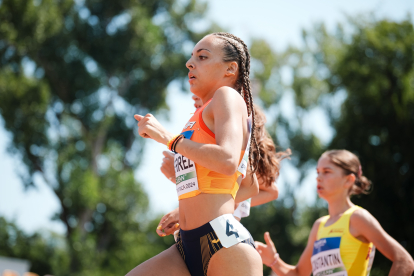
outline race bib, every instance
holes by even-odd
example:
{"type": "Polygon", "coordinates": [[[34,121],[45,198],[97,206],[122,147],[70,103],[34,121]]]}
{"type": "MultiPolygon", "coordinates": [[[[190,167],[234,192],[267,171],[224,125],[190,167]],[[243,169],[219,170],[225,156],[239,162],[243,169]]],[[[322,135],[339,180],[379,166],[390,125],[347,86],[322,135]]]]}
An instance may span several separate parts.
{"type": "Polygon", "coordinates": [[[248,199],[240,203],[236,209],[233,214],[234,216],[240,218],[240,219],[244,217],[248,217],[250,213],[251,199],[248,199]]]}
{"type": "MultiPolygon", "coordinates": [[[[193,191],[198,190],[198,186],[197,175],[195,165],[193,161],[178,153],[176,153],[174,157],[174,165],[176,177],[176,187],[177,195],[180,196],[186,193],[193,191]]],[[[186,139],[190,139],[193,134],[193,130],[187,131],[182,133],[186,139]]]]}
{"type": "Polygon", "coordinates": [[[315,242],[314,245],[313,255],[311,258],[312,268],[314,276],[323,276],[327,275],[336,276],[346,276],[348,275],[340,255],[340,247],[341,237],[332,237],[328,238],[323,238],[315,242]]]}
{"type": "Polygon", "coordinates": [[[228,248],[245,240],[250,238],[251,236],[247,229],[238,221],[234,217],[232,214],[225,214],[211,221],[210,220],[210,224],[214,230],[221,243],[224,247],[228,248]]]}

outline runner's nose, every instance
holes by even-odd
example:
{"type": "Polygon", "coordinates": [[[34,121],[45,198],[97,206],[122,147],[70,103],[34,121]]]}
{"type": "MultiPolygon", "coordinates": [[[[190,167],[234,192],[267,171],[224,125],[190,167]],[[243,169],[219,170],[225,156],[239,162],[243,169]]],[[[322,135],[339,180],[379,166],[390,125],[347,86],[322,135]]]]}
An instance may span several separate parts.
{"type": "Polygon", "coordinates": [[[189,69],[194,69],[195,68],[192,62],[191,61],[191,57],[186,63],[186,67],[189,69]]]}

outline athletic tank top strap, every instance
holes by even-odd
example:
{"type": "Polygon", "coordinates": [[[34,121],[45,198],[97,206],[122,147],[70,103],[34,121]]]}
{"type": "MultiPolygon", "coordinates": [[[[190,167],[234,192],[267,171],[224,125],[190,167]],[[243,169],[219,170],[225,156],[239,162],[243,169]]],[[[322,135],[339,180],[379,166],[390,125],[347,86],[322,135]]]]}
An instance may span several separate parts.
{"type": "Polygon", "coordinates": [[[318,232],[317,235],[318,233],[317,239],[321,238],[319,236],[319,234],[320,234],[322,230],[321,230],[324,226],[325,228],[325,225],[327,221],[330,217],[329,215],[325,216],[320,218],[320,223],[318,228],[318,232]]]}
{"type": "Polygon", "coordinates": [[[319,226],[317,239],[321,239],[319,238],[324,237],[335,235],[337,233],[343,235],[341,234],[349,233],[349,224],[350,218],[354,211],[358,209],[361,209],[361,207],[354,205],[354,206],[345,211],[342,215],[337,221],[332,224],[328,226],[325,226],[327,221],[330,217],[329,215],[322,217],[322,219],[319,226]]]}
{"type": "MultiPolygon", "coordinates": [[[[246,174],[242,170],[238,170],[231,176],[225,175],[208,169],[194,162],[188,158],[178,153],[174,156],[174,164],[176,176],[176,188],[179,200],[196,196],[201,193],[218,194],[231,194],[234,199],[239,188],[237,180],[239,176],[246,174]]],[[[215,135],[207,126],[204,121],[202,115],[205,107],[209,105],[212,100],[208,100],[202,107],[197,110],[187,123],[181,132],[186,138],[195,142],[206,144],[216,144],[215,135]]],[[[242,150],[240,154],[239,165],[242,160],[246,150],[242,150]]],[[[247,149],[249,145],[248,142],[246,147],[247,149]]]]}
{"type": "Polygon", "coordinates": [[[215,134],[208,128],[203,119],[202,116],[203,111],[207,105],[211,102],[212,99],[211,99],[205,103],[202,107],[197,110],[198,114],[199,114],[198,117],[199,124],[202,130],[209,135],[214,139],[215,139],[215,134]]]}

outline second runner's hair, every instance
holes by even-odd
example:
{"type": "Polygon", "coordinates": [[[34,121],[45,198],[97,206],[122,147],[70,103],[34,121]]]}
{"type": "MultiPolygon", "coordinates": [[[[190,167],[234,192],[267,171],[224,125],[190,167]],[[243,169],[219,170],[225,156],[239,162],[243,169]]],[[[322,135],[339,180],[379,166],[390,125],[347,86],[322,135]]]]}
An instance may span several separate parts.
{"type": "Polygon", "coordinates": [[[258,147],[252,151],[258,150],[261,157],[259,160],[256,174],[266,187],[267,187],[274,183],[279,175],[280,163],[283,159],[288,158],[291,154],[290,148],[285,151],[281,152],[276,152],[276,146],[273,141],[269,134],[265,128],[266,118],[261,108],[254,104],[256,119],[256,129],[255,129],[258,147]]]}

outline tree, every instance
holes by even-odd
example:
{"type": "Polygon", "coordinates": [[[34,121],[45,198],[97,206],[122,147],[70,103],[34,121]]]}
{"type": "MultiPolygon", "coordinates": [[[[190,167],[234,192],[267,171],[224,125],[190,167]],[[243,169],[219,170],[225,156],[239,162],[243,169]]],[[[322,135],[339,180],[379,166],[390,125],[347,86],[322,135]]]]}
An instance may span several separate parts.
{"type": "Polygon", "coordinates": [[[13,223],[8,221],[4,218],[0,216],[0,238],[2,242],[2,246],[0,248],[0,256],[4,256],[13,257],[30,260],[31,264],[31,270],[43,275],[47,274],[54,270],[57,275],[64,273],[65,266],[66,268],[69,261],[68,256],[62,246],[62,238],[56,235],[49,233],[47,238],[43,235],[39,233],[28,235],[22,231],[13,223]]]}
{"type": "Polygon", "coordinates": [[[3,0],[0,5],[0,113],[5,122],[5,129],[13,134],[10,152],[21,158],[25,166],[21,172],[23,183],[28,188],[36,185],[34,179],[39,176],[49,185],[61,203],[61,209],[54,217],[66,226],[66,248],[70,260],[66,269],[58,275],[102,275],[118,275],[126,272],[144,260],[162,250],[166,245],[150,247],[144,221],[148,200],[140,185],[134,178],[133,173],[139,162],[143,141],[135,139],[133,114],[157,110],[165,107],[165,92],[169,83],[185,74],[185,45],[191,45],[197,34],[188,27],[204,12],[204,6],[197,4],[195,0],[185,2],[169,0],[148,1],[46,0],[39,1],[3,0]]]}

